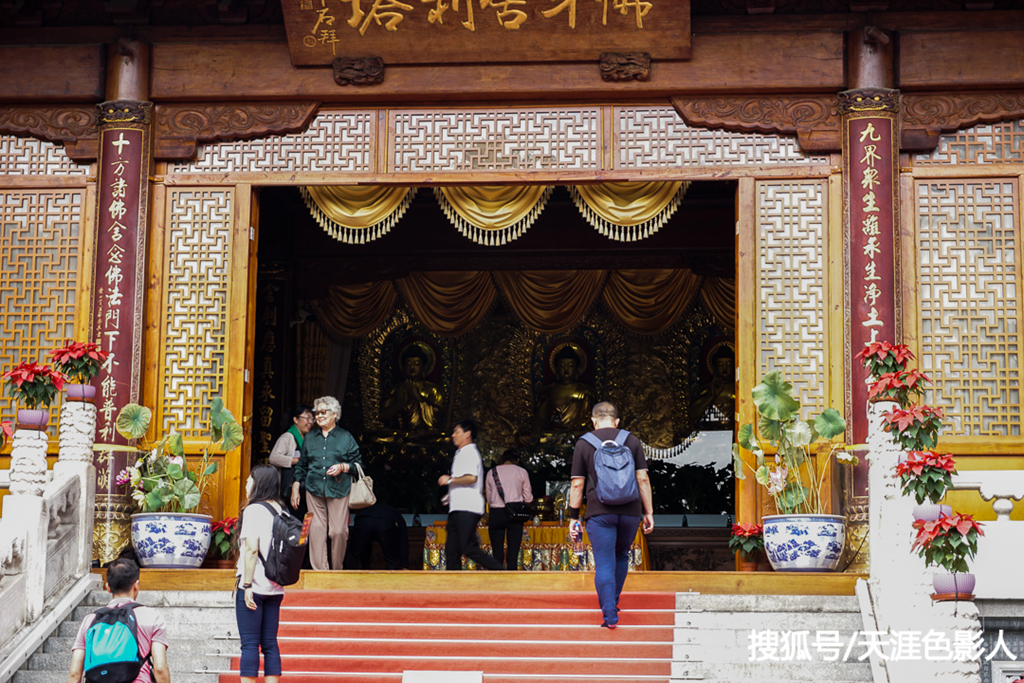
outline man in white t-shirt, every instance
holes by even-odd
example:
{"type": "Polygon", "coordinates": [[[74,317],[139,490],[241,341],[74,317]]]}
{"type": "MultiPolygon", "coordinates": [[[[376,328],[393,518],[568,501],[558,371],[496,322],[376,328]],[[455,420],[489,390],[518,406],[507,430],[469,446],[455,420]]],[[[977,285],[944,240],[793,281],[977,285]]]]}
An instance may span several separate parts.
{"type": "Polygon", "coordinates": [[[450,475],[442,475],[437,482],[442,486],[449,486],[448,500],[449,511],[446,529],[446,570],[461,570],[463,556],[475,561],[478,565],[490,570],[500,570],[504,567],[491,555],[481,549],[477,535],[477,525],[484,511],[482,459],[474,442],[476,437],[477,427],[475,421],[467,419],[459,422],[454,427],[452,441],[457,448],[450,475]]]}

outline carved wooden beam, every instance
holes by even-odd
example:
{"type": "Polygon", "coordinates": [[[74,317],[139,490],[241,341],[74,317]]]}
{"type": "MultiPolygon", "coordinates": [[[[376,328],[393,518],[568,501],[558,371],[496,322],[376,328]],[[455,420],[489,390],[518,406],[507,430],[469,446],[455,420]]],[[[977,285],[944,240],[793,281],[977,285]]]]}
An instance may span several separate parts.
{"type": "Polygon", "coordinates": [[[940,135],[982,123],[989,123],[1024,118],[1024,91],[1010,92],[1000,91],[996,92],[968,92],[932,94],[904,93],[901,98],[901,150],[915,152],[930,151],[938,145],[940,135]]]}
{"type": "Polygon", "coordinates": [[[320,102],[264,102],[260,103],[216,104],[156,104],[155,109],[155,157],[159,160],[186,160],[195,157],[197,144],[202,142],[242,140],[305,131],[312,121],[319,107],[320,102]]]}
{"type": "Polygon", "coordinates": [[[611,82],[631,80],[648,81],[650,77],[651,57],[649,53],[634,52],[630,53],[613,53],[608,52],[600,54],[599,65],[602,80],[611,82]]]}
{"type": "Polygon", "coordinates": [[[736,132],[796,135],[800,146],[805,152],[831,152],[841,150],[841,124],[835,95],[768,95],[760,96],[692,97],[675,96],[671,98],[674,107],[687,124],[710,128],[719,128],[736,132]]]}
{"type": "Polygon", "coordinates": [[[89,162],[97,158],[98,146],[97,113],[95,105],[73,105],[51,106],[29,105],[13,105],[0,108],[0,133],[32,137],[52,142],[63,143],[69,157],[78,162],[89,162]]]}
{"type": "Polygon", "coordinates": [[[384,79],[385,65],[383,59],[379,57],[357,58],[347,58],[339,57],[334,60],[333,64],[334,80],[339,85],[373,85],[382,83],[384,79]]]}

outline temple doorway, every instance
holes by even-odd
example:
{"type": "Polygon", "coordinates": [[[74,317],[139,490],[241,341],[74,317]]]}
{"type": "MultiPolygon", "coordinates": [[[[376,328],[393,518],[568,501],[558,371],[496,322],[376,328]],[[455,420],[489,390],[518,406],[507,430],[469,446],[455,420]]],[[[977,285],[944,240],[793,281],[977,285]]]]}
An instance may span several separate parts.
{"type": "Polygon", "coordinates": [[[652,547],[655,569],[732,569],[732,555],[723,547],[734,510],[730,448],[734,415],[736,182],[696,181],[688,184],[670,218],[644,239],[613,239],[594,228],[570,187],[553,187],[532,222],[503,244],[486,244],[463,228],[434,188],[418,187],[404,213],[381,235],[369,240],[333,236],[318,221],[313,201],[297,187],[266,187],[259,190],[258,264],[253,371],[253,464],[265,462],[275,439],[287,426],[289,408],[324,395],[336,395],[344,410],[339,424],[358,438],[380,499],[423,521],[444,512],[435,479],[447,470],[453,448],[448,440],[453,422],[470,416],[480,424],[479,446],[487,467],[509,448],[518,449],[544,516],[556,517],[559,494],[567,487],[575,434],[586,428],[585,413],[570,406],[553,412],[547,399],[559,384],[571,384],[574,395],[617,403],[624,427],[636,433],[646,445],[659,528],[678,529],[659,562],[652,547]],[[396,398],[397,389],[413,378],[422,391],[417,408],[396,398]]]}

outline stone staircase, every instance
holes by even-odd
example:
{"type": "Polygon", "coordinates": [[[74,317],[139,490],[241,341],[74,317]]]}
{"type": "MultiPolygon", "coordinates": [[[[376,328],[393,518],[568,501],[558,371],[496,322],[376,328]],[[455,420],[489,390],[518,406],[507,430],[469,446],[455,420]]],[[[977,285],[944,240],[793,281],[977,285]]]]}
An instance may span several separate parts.
{"type": "MultiPolygon", "coordinates": [[[[856,597],[743,595],[624,592],[618,630],[599,629],[600,614],[594,592],[461,591],[291,590],[286,597],[279,634],[286,680],[296,683],[401,683],[404,671],[482,671],[484,683],[622,682],[670,683],[699,680],[764,683],[816,681],[848,683],[873,681],[869,663],[857,660],[866,651],[859,637],[847,656],[850,637],[864,629],[856,597]],[[835,633],[839,661],[826,662],[821,633],[835,633]],[[802,649],[810,659],[800,659],[802,649]]],[[[238,644],[232,595],[226,591],[144,591],[138,601],[161,609],[172,637],[168,654],[173,683],[238,683],[238,644]]],[[[14,676],[13,683],[65,683],[73,640],[83,617],[108,601],[105,592],[93,592],[14,676]]]]}
{"type": "MultiPolygon", "coordinates": [[[[144,591],[139,594],[138,602],[158,608],[166,621],[170,637],[168,656],[172,683],[217,683],[218,672],[228,670],[231,656],[237,656],[239,649],[232,593],[225,591],[144,591]]],[[[74,641],[83,618],[107,603],[110,597],[105,591],[92,591],[57,630],[13,677],[13,683],[66,683],[74,641]]]]}

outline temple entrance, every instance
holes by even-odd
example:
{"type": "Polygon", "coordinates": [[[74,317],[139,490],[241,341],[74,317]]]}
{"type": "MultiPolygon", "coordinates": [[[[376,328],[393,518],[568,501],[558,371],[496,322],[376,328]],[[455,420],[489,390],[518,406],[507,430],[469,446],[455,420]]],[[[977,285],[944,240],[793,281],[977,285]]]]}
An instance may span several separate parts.
{"type": "Polygon", "coordinates": [[[401,218],[380,238],[353,244],[336,239],[318,223],[298,187],[271,187],[260,190],[254,381],[253,463],[265,462],[275,439],[287,426],[290,407],[334,394],[344,407],[340,424],[358,439],[379,498],[423,524],[445,512],[435,481],[448,468],[453,449],[448,438],[453,422],[470,416],[480,424],[478,443],[486,466],[496,464],[506,449],[515,449],[529,472],[541,517],[555,520],[567,488],[574,439],[588,427],[589,406],[598,399],[618,404],[623,426],[639,436],[647,449],[658,527],[668,542],[652,548],[652,569],[732,569],[732,555],[724,548],[734,511],[731,457],[735,376],[735,181],[698,181],[688,185],[677,209],[654,234],[632,241],[609,239],[588,222],[569,188],[556,186],[529,227],[503,245],[480,244],[455,226],[432,188],[419,187],[401,218]]]}

